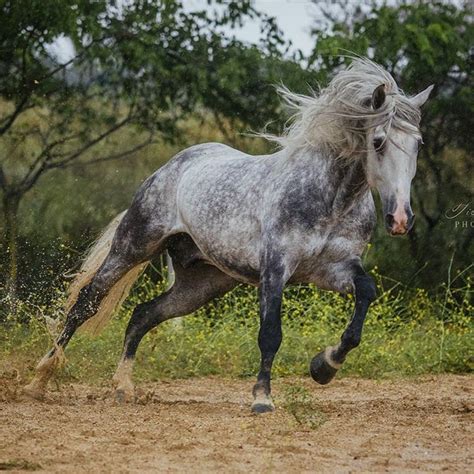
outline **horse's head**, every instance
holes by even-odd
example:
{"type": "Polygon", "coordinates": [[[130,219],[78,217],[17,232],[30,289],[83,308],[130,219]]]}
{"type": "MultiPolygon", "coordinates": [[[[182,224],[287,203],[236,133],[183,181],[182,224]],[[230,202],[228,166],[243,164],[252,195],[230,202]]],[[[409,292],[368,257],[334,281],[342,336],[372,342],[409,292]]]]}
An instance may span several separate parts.
{"type": "MultiPolygon", "coordinates": [[[[367,131],[367,178],[370,186],[377,189],[382,201],[385,225],[388,232],[392,235],[404,235],[412,228],[415,216],[412,211],[410,203],[410,195],[411,181],[415,175],[418,151],[422,140],[421,134],[410,130],[393,126],[377,125],[376,123],[367,131]]],[[[386,100],[390,100],[386,93],[385,85],[381,84],[373,92],[370,106],[375,111],[383,106],[386,100]]],[[[420,108],[426,101],[433,87],[432,85],[418,94],[408,99],[413,106],[420,108]]]]}

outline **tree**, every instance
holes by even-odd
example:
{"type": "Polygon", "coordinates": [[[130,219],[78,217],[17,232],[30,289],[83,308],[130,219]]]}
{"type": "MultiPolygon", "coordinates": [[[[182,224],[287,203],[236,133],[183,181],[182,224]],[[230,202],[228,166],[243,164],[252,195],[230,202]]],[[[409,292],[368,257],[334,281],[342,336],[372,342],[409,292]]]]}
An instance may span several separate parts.
{"type": "MultiPolygon", "coordinates": [[[[414,182],[413,197],[415,211],[418,215],[417,224],[409,236],[411,257],[405,262],[416,262],[403,267],[413,273],[427,263],[431,271],[424,274],[427,284],[445,277],[445,271],[453,252],[459,265],[469,261],[469,248],[473,235],[473,228],[455,228],[455,223],[446,218],[446,213],[460,203],[468,203],[472,196],[472,161],[470,154],[473,148],[472,121],[474,102],[471,73],[473,64],[472,48],[474,32],[467,3],[460,7],[442,1],[426,2],[399,2],[391,6],[383,5],[379,7],[373,2],[360,2],[352,15],[340,16],[341,11],[322,7],[317,1],[324,22],[319,22],[312,32],[317,41],[309,63],[329,75],[347,61],[348,52],[369,56],[388,69],[405,91],[414,94],[430,84],[435,84],[434,92],[423,110],[422,130],[425,143],[420,152],[417,177],[414,182]],[[332,25],[328,30],[327,21],[332,25]]],[[[395,258],[386,267],[401,269],[395,258]]],[[[384,245],[381,240],[377,245],[384,245]]]]}
{"type": "MultiPolygon", "coordinates": [[[[271,84],[281,79],[281,33],[272,19],[258,13],[249,1],[216,1],[206,9],[195,11],[185,10],[183,2],[162,0],[126,2],[107,0],[70,2],[61,0],[7,0],[0,3],[0,190],[2,196],[4,247],[7,252],[7,284],[11,297],[15,295],[17,268],[18,211],[22,199],[47,172],[80,164],[84,166],[103,161],[128,158],[158,138],[172,140],[178,135],[179,120],[199,109],[211,110],[220,123],[225,116],[241,126],[259,127],[264,120],[276,116],[278,107],[271,84]],[[265,36],[260,47],[244,44],[221,33],[223,26],[232,27],[250,18],[260,20],[265,36]],[[105,155],[101,144],[112,141],[127,127],[136,130],[137,140],[120,148],[108,147],[105,155]],[[51,44],[60,37],[70,42],[74,50],[71,58],[62,61],[53,54],[51,44]]],[[[282,67],[289,72],[299,67],[289,61],[282,67]]]]}

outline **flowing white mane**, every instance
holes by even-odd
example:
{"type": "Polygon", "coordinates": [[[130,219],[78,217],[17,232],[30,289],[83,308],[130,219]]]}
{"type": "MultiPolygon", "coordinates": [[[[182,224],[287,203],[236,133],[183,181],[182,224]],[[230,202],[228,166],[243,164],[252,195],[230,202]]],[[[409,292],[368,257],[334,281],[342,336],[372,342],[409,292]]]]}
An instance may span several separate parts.
{"type": "Polygon", "coordinates": [[[282,136],[262,134],[266,138],[277,143],[282,147],[299,148],[306,146],[329,146],[339,157],[346,158],[366,150],[366,133],[369,128],[381,125],[388,131],[392,127],[415,134],[419,134],[420,111],[398,87],[392,76],[380,66],[366,58],[355,58],[348,68],[337,73],[327,87],[310,96],[296,94],[283,87],[277,89],[285,102],[294,112],[282,136]],[[375,111],[371,106],[371,98],[375,88],[385,83],[386,99],[382,106],[375,111]]]}

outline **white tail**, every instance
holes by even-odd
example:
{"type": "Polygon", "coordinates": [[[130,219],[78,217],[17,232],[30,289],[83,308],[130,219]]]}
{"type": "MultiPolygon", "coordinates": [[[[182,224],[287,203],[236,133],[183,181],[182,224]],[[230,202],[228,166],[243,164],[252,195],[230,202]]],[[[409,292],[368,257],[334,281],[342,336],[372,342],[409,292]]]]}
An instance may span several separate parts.
{"type": "MultiPolygon", "coordinates": [[[[127,211],[124,211],[113,219],[89,251],[85,258],[80,270],[71,284],[68,290],[68,295],[65,308],[67,314],[76,302],[80,290],[90,282],[106,258],[110,250],[115,233],[119,224],[127,211]]],[[[149,262],[145,262],[134,267],[119,280],[109,291],[102,301],[96,313],[81,326],[81,329],[86,331],[93,335],[97,335],[106,325],[115,311],[119,308],[124,300],[127,296],[133,284],[146,267],[149,262]]]]}

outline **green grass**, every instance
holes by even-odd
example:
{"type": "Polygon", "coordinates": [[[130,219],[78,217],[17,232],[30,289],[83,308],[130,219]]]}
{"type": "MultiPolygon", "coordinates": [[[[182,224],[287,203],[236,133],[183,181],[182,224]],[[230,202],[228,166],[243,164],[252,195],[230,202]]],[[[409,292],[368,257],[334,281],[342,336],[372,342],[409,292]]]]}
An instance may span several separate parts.
{"type": "Polygon", "coordinates": [[[33,471],[42,469],[42,466],[37,463],[33,463],[23,459],[16,459],[4,462],[0,462],[0,471],[22,470],[23,471],[33,471]]]}
{"type": "MultiPolygon", "coordinates": [[[[373,378],[449,372],[464,373],[472,370],[473,338],[473,307],[470,301],[471,283],[468,279],[462,288],[454,289],[446,287],[435,297],[420,289],[403,289],[399,286],[388,290],[383,288],[384,280],[376,274],[380,297],[372,305],[365,325],[362,344],[348,356],[340,374],[373,378]]],[[[137,380],[147,380],[212,375],[239,377],[255,375],[258,369],[259,355],[257,344],[258,320],[258,307],[256,290],[248,287],[239,287],[232,292],[188,317],[166,322],[155,329],[142,341],[138,353],[135,373],[137,380]]],[[[276,359],[273,374],[278,376],[307,374],[310,359],[323,348],[338,341],[352,312],[353,298],[304,286],[286,289],[283,308],[283,343],[276,359]]],[[[93,338],[85,334],[76,334],[66,352],[68,363],[59,377],[64,380],[75,380],[98,383],[108,381],[113,373],[120,354],[126,324],[135,305],[153,297],[163,289],[163,285],[154,286],[146,275],[140,281],[120,312],[99,337],[93,338]]],[[[0,357],[10,367],[17,368],[27,377],[37,361],[50,345],[51,337],[44,322],[44,316],[59,314],[59,299],[49,307],[36,307],[26,304],[20,305],[17,318],[0,327],[0,357]],[[31,317],[29,324],[19,322],[27,313],[31,317]]]]}
{"type": "Polygon", "coordinates": [[[294,385],[285,388],[283,395],[283,406],[289,414],[293,416],[298,425],[314,430],[320,428],[326,421],[326,417],[324,413],[320,411],[317,404],[314,399],[312,393],[306,388],[298,385],[294,385]]]}

